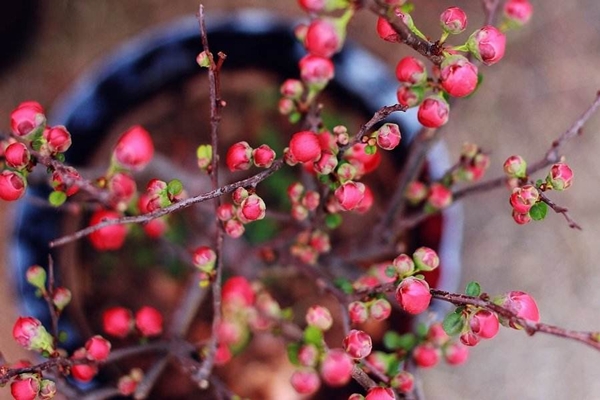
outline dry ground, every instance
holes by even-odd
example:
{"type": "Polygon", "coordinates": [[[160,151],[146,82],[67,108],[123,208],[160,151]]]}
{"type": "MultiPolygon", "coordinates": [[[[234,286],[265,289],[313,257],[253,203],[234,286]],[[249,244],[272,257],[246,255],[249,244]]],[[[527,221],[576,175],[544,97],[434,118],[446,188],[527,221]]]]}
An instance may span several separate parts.
{"type": "MultiPolygon", "coordinates": [[[[531,25],[511,36],[506,58],[500,64],[485,70],[486,81],[475,99],[464,101],[453,111],[452,120],[445,131],[451,152],[456,155],[463,141],[471,140],[493,151],[491,175],[499,175],[501,162],[515,151],[530,160],[539,159],[557,135],[568,127],[592,100],[600,85],[600,4],[597,0],[533,1],[537,12],[531,25]]],[[[543,223],[520,227],[511,221],[506,191],[500,190],[464,200],[466,219],[463,281],[478,279],[487,292],[498,293],[512,289],[525,290],[536,297],[545,322],[582,330],[600,329],[600,216],[599,209],[600,157],[600,115],[596,115],[586,127],[584,136],[568,145],[564,151],[576,174],[576,185],[569,192],[553,196],[558,202],[569,207],[572,215],[584,228],[583,232],[571,231],[560,216],[552,215],[543,223]]],[[[9,112],[22,100],[35,99],[48,106],[84,70],[122,41],[149,27],[195,11],[198,0],[108,0],[104,1],[55,0],[40,2],[39,26],[32,45],[24,50],[23,57],[0,75],[0,113],[3,129],[7,129],[9,112]]],[[[474,349],[469,364],[458,368],[441,367],[425,373],[425,391],[430,399],[600,399],[600,354],[579,344],[540,335],[530,338],[521,332],[502,330],[499,337],[474,349]]],[[[399,57],[398,49],[363,33],[372,30],[374,18],[364,14],[353,25],[350,36],[389,61],[390,67],[399,57]]],[[[265,7],[289,15],[298,13],[294,0],[205,1],[209,15],[217,10],[241,7],[265,7]]],[[[16,310],[6,305],[0,315],[0,348],[10,360],[21,354],[8,339],[16,310]]],[[[0,289],[2,304],[10,304],[10,288],[3,279],[0,289]]],[[[427,18],[433,23],[446,2],[420,2],[438,10],[427,18]]],[[[10,221],[10,207],[2,205],[0,211],[4,221],[10,221]]],[[[455,1],[466,7],[479,2],[455,1]]],[[[0,261],[0,268],[8,268],[4,256],[0,261]]],[[[2,243],[6,244],[7,231],[2,230],[2,243]]]]}

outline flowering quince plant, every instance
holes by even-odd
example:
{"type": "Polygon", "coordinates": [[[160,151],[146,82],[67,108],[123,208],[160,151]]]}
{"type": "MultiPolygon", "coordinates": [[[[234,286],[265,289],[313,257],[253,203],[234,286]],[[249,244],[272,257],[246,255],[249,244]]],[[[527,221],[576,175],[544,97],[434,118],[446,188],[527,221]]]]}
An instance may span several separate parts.
{"type": "MultiPolygon", "coordinates": [[[[441,11],[439,40],[423,35],[411,15],[414,5],[404,0],[298,0],[298,5],[308,13],[311,20],[294,31],[307,53],[299,62],[299,75],[283,81],[278,109],[293,124],[283,150],[241,139],[223,151],[218,147],[220,112],[227,104],[220,98],[219,85],[226,54],[212,54],[205,31],[203,6],[198,14],[203,50],[196,59],[200,67],[207,69],[210,87],[211,143],[199,143],[196,152],[199,170],[211,177],[212,189],[200,194],[189,193],[178,178],[166,181],[155,178],[139,189],[133,176],[150,163],[156,150],[149,131],[137,125],[124,132],[115,144],[105,173],[92,181],[63,161],[72,141],[67,127],[48,125],[43,106],[34,101],[23,102],[10,114],[10,133],[1,141],[0,199],[15,202],[26,193],[30,173],[39,166],[46,169],[52,190],[47,200],[54,208],[81,201],[93,210],[88,227],[50,242],[56,248],[85,237],[101,253],[125,247],[131,224],[140,223],[148,237],[165,240],[171,222],[167,217],[197,203],[213,200],[214,241],[197,245],[188,257],[194,273],[177,318],[165,319],[159,310],[147,304],[135,310],[117,305],[102,311],[101,324],[103,331],[89,337],[83,346],[69,353],[61,346],[66,340],[57,323],[72,296],[68,288],[55,285],[52,258],[46,267],[30,266],[26,278],[48,305],[52,325],[46,328],[38,319],[25,315],[16,319],[12,333],[16,343],[39,355],[35,362],[21,361],[12,364],[1,360],[0,384],[9,385],[13,399],[50,399],[59,391],[72,398],[79,398],[79,389],[63,378],[69,375],[75,382],[91,382],[104,366],[136,354],[159,352],[162,357],[174,359],[192,382],[203,390],[212,385],[223,396],[234,396],[213,374],[213,368],[229,364],[259,334],[279,335],[287,341],[287,355],[294,368],[288,382],[299,395],[315,394],[323,385],[343,389],[352,379],[362,385],[362,392],[345,394],[349,400],[382,400],[420,397],[415,388],[419,369],[435,367],[442,359],[451,366],[466,363],[470,347],[495,337],[502,326],[532,334],[540,332],[575,340],[600,350],[600,333],[567,330],[540,322],[540,310],[531,294],[514,290],[498,295],[486,294],[475,280],[469,283],[463,293],[451,293],[433,288],[432,271],[442,267],[436,250],[423,246],[411,251],[397,252],[399,234],[470,194],[506,185],[514,222],[521,225],[544,219],[549,209],[563,216],[571,228],[580,228],[566,210],[548,197],[573,185],[573,172],[559,152],[600,105],[600,96],[566,133],[561,134],[541,160],[529,165],[519,154],[509,157],[503,165],[504,176],[486,181],[482,179],[491,163],[484,149],[466,142],[455,164],[438,180],[432,181],[421,174],[425,147],[439,136],[440,128],[451,120],[451,106],[466,97],[475,96],[485,69],[502,63],[509,31],[526,25],[533,11],[529,0],[484,1],[485,25],[470,29],[466,13],[456,6],[441,11]],[[354,134],[344,126],[326,126],[321,117],[319,98],[336,72],[331,58],[343,47],[349,22],[357,12],[370,11],[379,17],[373,29],[383,41],[411,47],[416,53],[397,61],[398,103],[382,108],[354,134]],[[310,306],[300,320],[275,299],[265,282],[237,275],[225,279],[224,237],[240,240],[249,224],[266,218],[274,211],[287,213],[287,226],[293,235],[263,248],[264,264],[277,253],[281,262],[316,280],[321,289],[333,297],[343,312],[317,303],[310,306]],[[399,126],[385,121],[387,116],[417,106],[417,117],[423,127],[410,147],[403,177],[379,216],[373,217],[372,243],[362,244],[385,256],[363,268],[335,248],[335,233],[347,214],[365,214],[371,209],[378,194],[361,179],[378,168],[382,152],[394,150],[403,140],[399,126]],[[448,314],[424,319],[411,331],[390,329],[377,341],[372,328],[403,313],[410,316],[427,314],[432,298],[454,305],[448,314]],[[261,183],[281,168],[300,172],[302,177],[283,190],[290,206],[287,210],[272,210],[261,183]],[[201,302],[191,300],[201,291],[212,292],[212,321],[209,337],[201,341],[185,339],[189,321],[197,312],[201,302]],[[354,272],[334,278],[321,267],[323,261],[347,264],[354,272]],[[219,177],[222,162],[234,176],[241,171],[257,169],[250,177],[223,184],[219,177]],[[342,342],[330,341],[326,333],[337,326],[345,333],[342,342]],[[472,29],[465,44],[450,44],[452,36],[472,29]],[[137,344],[123,345],[128,338],[137,338],[137,344]],[[541,170],[546,175],[536,180],[532,176],[541,170]]],[[[95,399],[119,395],[145,399],[164,368],[164,362],[147,369],[137,366],[95,392],[95,399]]]]}

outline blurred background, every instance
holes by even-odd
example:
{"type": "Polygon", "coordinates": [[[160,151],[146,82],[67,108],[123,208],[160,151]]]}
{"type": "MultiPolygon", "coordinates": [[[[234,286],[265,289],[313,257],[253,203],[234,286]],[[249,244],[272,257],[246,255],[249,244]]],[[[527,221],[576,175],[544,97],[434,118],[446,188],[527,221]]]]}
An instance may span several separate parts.
{"type": "MultiPolygon", "coordinates": [[[[492,165],[488,177],[500,176],[502,162],[511,154],[519,154],[532,163],[541,158],[555,138],[570,126],[593,100],[600,87],[600,5],[596,0],[534,1],[534,18],[528,26],[510,34],[505,59],[497,65],[482,69],[486,78],[475,99],[459,101],[444,132],[450,153],[457,158],[462,142],[471,140],[491,152],[492,165]]],[[[562,217],[551,213],[544,222],[518,226],[511,220],[507,191],[502,189],[468,198],[463,201],[466,214],[462,283],[477,279],[487,293],[496,294],[511,290],[522,290],[532,294],[537,301],[544,322],[579,330],[600,330],[600,157],[600,113],[586,125],[583,136],[567,144],[563,152],[576,174],[575,185],[567,192],[550,194],[553,200],[569,209],[572,217],[584,228],[581,232],[569,229],[562,217]]],[[[63,0],[43,1],[23,0],[0,5],[0,113],[2,130],[8,129],[10,113],[20,101],[35,99],[48,108],[79,76],[122,42],[150,28],[196,12],[197,0],[111,0],[101,1],[63,0]]],[[[522,332],[504,329],[491,341],[483,342],[473,349],[467,365],[452,368],[444,365],[423,373],[425,393],[429,399],[600,399],[598,372],[599,353],[580,344],[539,334],[531,338],[522,332]]],[[[391,71],[398,59],[410,53],[407,49],[379,41],[374,32],[375,17],[364,11],[351,23],[349,37],[387,61],[391,71]]],[[[437,17],[446,6],[457,5],[467,10],[471,29],[483,21],[478,1],[417,2],[414,20],[425,34],[438,36],[437,17]]],[[[294,0],[205,0],[206,16],[242,8],[265,8],[285,16],[303,16],[294,0]]],[[[9,361],[26,355],[13,344],[10,333],[17,311],[14,306],[9,280],[1,279],[0,299],[5,306],[0,314],[0,349],[9,361]]],[[[11,206],[1,202],[0,214],[4,227],[1,243],[6,246],[11,224],[11,206]]],[[[0,267],[8,270],[7,257],[2,256],[0,267]]],[[[0,389],[0,398],[9,393],[0,389]]]]}

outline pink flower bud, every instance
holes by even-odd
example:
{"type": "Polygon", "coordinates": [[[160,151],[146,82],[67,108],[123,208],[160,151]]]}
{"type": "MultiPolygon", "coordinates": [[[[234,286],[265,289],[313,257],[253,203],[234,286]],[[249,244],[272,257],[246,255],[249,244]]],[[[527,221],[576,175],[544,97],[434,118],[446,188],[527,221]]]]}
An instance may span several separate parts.
{"type": "Polygon", "coordinates": [[[539,199],[539,193],[537,189],[532,185],[526,185],[514,188],[509,200],[511,205],[516,212],[523,214],[528,213],[531,208],[539,199]]]}
{"type": "Polygon", "coordinates": [[[234,238],[238,238],[242,236],[245,230],[244,226],[239,220],[235,219],[231,219],[224,222],[224,228],[225,232],[229,237],[234,238]]]}
{"type": "Polygon", "coordinates": [[[365,152],[366,144],[360,143],[355,143],[344,155],[345,159],[351,163],[357,170],[357,176],[362,176],[369,173],[373,171],[378,167],[381,162],[381,152],[376,152],[373,154],[369,154],[365,152]]]}
{"type": "Polygon", "coordinates": [[[321,376],[326,384],[336,387],[342,386],[348,383],[351,377],[353,366],[354,364],[351,358],[341,349],[330,349],[326,354],[321,364],[320,369],[321,376]]]}
{"type": "Polygon", "coordinates": [[[27,148],[24,144],[19,142],[15,142],[6,147],[4,154],[5,160],[8,166],[12,168],[18,169],[22,169],[26,167],[29,163],[31,156],[27,148]]]}
{"type": "MultiPolygon", "coordinates": [[[[538,307],[534,299],[527,293],[519,291],[511,291],[504,296],[501,300],[496,302],[515,313],[519,317],[535,323],[539,322],[540,318],[538,307]]],[[[508,325],[513,328],[518,329],[522,329],[522,327],[515,323],[509,321],[508,325]]]]}
{"type": "Polygon", "coordinates": [[[319,389],[320,385],[320,380],[318,375],[315,370],[309,369],[303,370],[298,370],[293,373],[291,379],[291,384],[295,391],[300,394],[311,394],[315,392],[319,389]]]}
{"type": "Polygon", "coordinates": [[[466,346],[472,347],[478,344],[481,338],[472,332],[468,331],[461,334],[460,338],[460,342],[466,346]]]}
{"type": "Polygon", "coordinates": [[[135,323],[136,327],[140,332],[142,336],[146,337],[157,336],[161,334],[163,329],[163,319],[162,315],[159,311],[152,307],[148,306],[145,306],[138,310],[135,316],[135,323]]]}
{"type": "Polygon", "coordinates": [[[509,178],[522,178],[526,177],[527,168],[527,164],[525,160],[521,156],[517,155],[514,155],[507,158],[503,165],[504,171],[509,178]]]}
{"type": "MultiPolygon", "coordinates": [[[[112,250],[116,250],[122,247],[127,233],[127,226],[120,224],[116,224],[101,228],[98,230],[91,233],[89,237],[90,242],[95,249],[101,251],[112,250]]],[[[99,209],[91,217],[89,225],[91,226],[96,225],[106,220],[111,220],[121,218],[120,214],[114,211],[99,209]]]]}
{"type": "Polygon", "coordinates": [[[469,95],[476,89],[478,81],[478,70],[476,66],[467,60],[467,58],[461,55],[452,55],[445,58],[440,66],[441,87],[450,95],[456,97],[463,97],[469,95]]]}
{"type": "Polygon", "coordinates": [[[401,279],[402,278],[412,275],[415,271],[415,265],[411,257],[405,254],[401,254],[395,258],[392,263],[401,279]]]}
{"type": "Polygon", "coordinates": [[[105,361],[108,357],[111,349],[111,343],[107,340],[101,336],[95,335],[86,342],[85,347],[87,354],[88,359],[96,361],[101,362],[105,361]]]}
{"type": "Polygon", "coordinates": [[[46,140],[48,148],[51,153],[62,153],[68,150],[72,143],[70,134],[64,126],[56,126],[45,130],[44,129],[43,136],[46,140]]]}
{"type": "Polygon", "coordinates": [[[11,113],[10,120],[11,129],[14,134],[20,137],[24,137],[38,132],[46,123],[46,119],[44,110],[40,104],[34,101],[28,101],[22,103],[11,113]]]}
{"type": "Polygon", "coordinates": [[[504,14],[507,20],[519,26],[526,24],[531,18],[533,11],[533,7],[528,0],[508,0],[504,6],[504,14]]]}
{"type": "Polygon", "coordinates": [[[292,113],[292,112],[296,110],[296,105],[294,101],[288,98],[281,98],[278,103],[278,112],[282,115],[288,115],[292,113]]]}
{"type": "Polygon", "coordinates": [[[532,219],[529,213],[519,213],[515,210],[513,210],[512,215],[513,219],[516,223],[520,225],[524,225],[532,221],[532,219]]]}
{"type": "Polygon", "coordinates": [[[391,315],[392,307],[388,300],[382,298],[374,301],[369,308],[369,312],[372,318],[377,321],[382,321],[386,319],[391,315]]]}
{"type": "Polygon", "coordinates": [[[227,203],[220,205],[217,210],[217,216],[221,221],[225,221],[229,220],[235,216],[235,208],[233,204],[227,203]]]}
{"type": "MultiPolygon", "coordinates": [[[[377,21],[377,32],[380,38],[386,41],[392,42],[396,42],[400,39],[398,35],[394,29],[391,25],[385,18],[379,17],[377,21]]],[[[410,29],[414,29],[414,23],[410,14],[402,12],[400,7],[396,7],[394,10],[395,15],[410,29]]]]}
{"type": "Polygon", "coordinates": [[[363,197],[360,201],[356,208],[355,207],[354,211],[362,214],[368,212],[371,208],[374,203],[374,196],[372,191],[369,186],[364,185],[364,190],[363,197]]]}
{"type": "Polygon", "coordinates": [[[431,296],[428,283],[424,280],[411,277],[407,277],[398,286],[396,292],[396,298],[403,310],[410,314],[419,314],[425,311],[428,307],[432,296],[431,296]]]}
{"type": "Polygon", "coordinates": [[[337,156],[330,151],[326,150],[321,152],[321,155],[317,161],[315,161],[313,165],[314,171],[321,175],[327,175],[333,172],[338,165],[338,161],[337,156]]]}
{"type": "Polygon", "coordinates": [[[233,355],[230,348],[226,345],[223,343],[219,343],[216,350],[215,357],[215,361],[214,361],[216,366],[221,366],[226,364],[232,359],[233,355]]]}
{"type": "Polygon", "coordinates": [[[352,163],[343,163],[337,168],[336,173],[338,180],[342,183],[346,183],[344,182],[350,181],[356,177],[358,173],[358,168],[352,163]]]}
{"type": "MultiPolygon", "coordinates": [[[[143,229],[146,234],[151,238],[155,239],[160,237],[164,234],[168,227],[167,223],[164,217],[159,218],[155,219],[149,221],[143,225],[143,229]]],[[[148,208],[148,204],[150,199],[146,194],[142,194],[139,198],[138,203],[138,207],[140,211],[140,214],[145,214],[149,212],[148,208]]]]}
{"type": "Polygon", "coordinates": [[[60,311],[61,311],[70,303],[72,298],[72,294],[70,290],[64,287],[57,287],[54,291],[52,297],[52,302],[55,307],[60,311]]]}
{"type": "Polygon", "coordinates": [[[419,247],[413,254],[413,259],[415,263],[416,269],[422,271],[431,271],[435,269],[439,266],[440,261],[438,256],[436,252],[432,249],[427,247],[419,247]]]}
{"type": "Polygon", "coordinates": [[[253,194],[241,202],[240,207],[240,211],[242,218],[240,218],[241,222],[250,222],[263,219],[266,214],[266,206],[262,198],[255,194],[253,194]]]}
{"type": "Polygon", "coordinates": [[[343,346],[345,350],[352,358],[356,359],[360,359],[364,358],[370,354],[372,349],[372,342],[371,338],[368,334],[363,331],[352,329],[348,334],[343,341],[343,346]]]}
{"type": "Polygon", "coordinates": [[[45,269],[38,265],[33,265],[27,269],[26,274],[26,279],[28,283],[40,290],[45,291],[47,275],[45,269]]]}
{"type": "Polygon", "coordinates": [[[228,150],[226,156],[226,163],[230,171],[237,171],[246,170],[250,168],[251,164],[252,153],[252,149],[246,141],[242,141],[232,145],[228,150]]]}
{"type": "Polygon", "coordinates": [[[452,202],[453,198],[451,190],[445,186],[439,183],[434,183],[429,187],[429,192],[427,198],[427,205],[435,210],[440,210],[445,208],[449,206],[452,202]]]}
{"type": "Polygon", "coordinates": [[[301,199],[302,195],[304,192],[304,186],[299,182],[294,182],[289,186],[287,190],[287,194],[291,201],[294,202],[299,202],[301,199]]]}
{"type": "MultiPolygon", "coordinates": [[[[88,382],[92,380],[94,376],[98,373],[98,369],[95,365],[89,364],[76,364],[71,367],[71,376],[75,379],[81,382],[88,382]]],[[[80,348],[73,353],[72,359],[76,360],[81,359],[87,358],[87,354],[85,348],[80,348]]]]}
{"type": "Polygon", "coordinates": [[[472,33],[467,42],[469,50],[475,58],[487,65],[492,65],[499,61],[504,55],[505,49],[506,37],[500,30],[493,26],[488,25],[481,28],[472,33]]]}
{"type": "Polygon", "coordinates": [[[51,184],[54,190],[64,192],[67,196],[71,196],[75,194],[79,191],[79,185],[76,183],[81,180],[81,175],[72,167],[66,166],[59,170],[55,170],[52,175],[52,179],[51,184]]]}
{"type": "Polygon", "coordinates": [[[461,343],[450,343],[444,350],[444,356],[447,363],[451,365],[459,365],[464,363],[467,361],[469,353],[469,348],[461,343]]]}
{"type": "Polygon", "coordinates": [[[428,189],[426,185],[422,182],[418,181],[413,181],[408,184],[407,189],[405,195],[407,199],[410,203],[415,205],[419,203],[425,199],[428,193],[428,189]]]}
{"type": "Polygon", "coordinates": [[[397,90],[397,99],[399,104],[403,106],[411,108],[421,103],[424,97],[425,91],[423,86],[410,86],[405,84],[399,86],[397,90]]]}
{"type": "Polygon", "coordinates": [[[4,170],[0,174],[0,199],[7,201],[14,201],[22,197],[25,192],[26,187],[27,183],[26,179],[19,173],[15,171],[4,170]]]}
{"type": "Polygon", "coordinates": [[[301,59],[299,63],[299,66],[301,78],[306,84],[320,88],[325,87],[330,80],[334,78],[334,65],[330,59],[309,54],[301,59]]]}
{"type": "Polygon", "coordinates": [[[432,323],[427,333],[427,337],[428,341],[438,347],[441,347],[447,343],[450,339],[450,338],[446,333],[441,323],[432,323]]]}
{"type": "Polygon", "coordinates": [[[38,352],[46,352],[51,353],[54,351],[53,346],[53,338],[46,330],[42,324],[38,319],[31,317],[19,317],[13,327],[12,335],[15,341],[26,349],[38,352]]]}
{"type": "Polygon", "coordinates": [[[338,30],[331,20],[323,18],[317,18],[312,21],[307,30],[304,43],[307,50],[310,53],[317,56],[328,58],[332,57],[342,47],[344,39],[342,31],[338,30]]]}
{"type": "Polygon", "coordinates": [[[354,301],[349,304],[348,307],[349,316],[351,323],[356,324],[361,324],[367,321],[369,314],[369,312],[366,304],[362,302],[358,301],[354,301]]]}
{"type": "Polygon", "coordinates": [[[248,307],[253,305],[255,300],[255,295],[251,285],[246,278],[239,276],[235,276],[228,279],[224,284],[222,290],[222,299],[223,303],[230,303],[242,307],[248,307]]]}
{"type": "Polygon", "coordinates": [[[192,261],[195,267],[200,269],[204,271],[209,271],[213,269],[215,265],[216,259],[216,253],[209,247],[205,246],[201,246],[196,248],[193,252],[192,257],[192,261]]]}
{"type": "Polygon", "coordinates": [[[498,318],[496,314],[487,310],[482,309],[477,311],[470,319],[469,324],[471,331],[476,335],[484,339],[489,339],[494,337],[498,333],[499,327],[499,323],[498,318]]]}
{"type": "Polygon", "coordinates": [[[151,160],[154,153],[154,145],[149,133],[142,127],[137,124],[122,134],[115,147],[113,152],[115,159],[121,166],[135,170],[142,170],[151,160]]]}
{"type": "Polygon", "coordinates": [[[420,344],[414,348],[413,353],[413,358],[415,362],[419,367],[424,368],[429,368],[435,366],[438,362],[440,357],[439,350],[430,344],[420,344]]]}
{"type": "Polygon", "coordinates": [[[304,87],[301,81],[296,79],[288,79],[280,86],[280,91],[281,95],[287,98],[292,99],[300,99],[304,91],[304,87]]]}
{"type": "Polygon", "coordinates": [[[14,400],[35,400],[37,397],[40,390],[40,380],[37,375],[31,374],[21,374],[16,377],[11,383],[11,394],[14,400]]]}
{"type": "Polygon", "coordinates": [[[410,373],[406,371],[401,371],[393,377],[390,382],[391,387],[404,394],[407,394],[412,392],[414,388],[414,376],[410,373]]]}
{"type": "Polygon", "coordinates": [[[328,309],[322,306],[314,305],[309,308],[306,313],[306,321],[309,326],[313,326],[323,331],[326,331],[330,329],[333,323],[333,319],[328,309]]]}
{"type": "Polygon", "coordinates": [[[252,155],[253,161],[255,166],[263,168],[269,168],[272,164],[276,156],[275,151],[271,149],[268,145],[264,144],[257,148],[252,151],[252,155]]]}
{"type": "Polygon", "coordinates": [[[569,166],[565,163],[557,163],[552,166],[548,175],[545,181],[555,190],[561,191],[570,187],[572,183],[573,177],[573,172],[569,166]]]}
{"type": "Polygon", "coordinates": [[[358,207],[364,196],[365,188],[364,184],[360,182],[348,181],[336,189],[334,193],[336,199],[342,209],[346,211],[350,211],[358,207]]]}
{"type": "Polygon", "coordinates": [[[309,210],[313,211],[319,206],[320,202],[320,196],[318,192],[312,190],[308,190],[302,199],[301,204],[307,208],[309,210]]]}
{"type": "Polygon", "coordinates": [[[448,33],[454,34],[458,34],[462,32],[466,29],[467,23],[467,15],[461,8],[457,7],[450,7],[443,12],[440,17],[440,23],[443,30],[448,33]]]}
{"type": "Polygon", "coordinates": [[[295,159],[299,162],[312,162],[317,160],[321,154],[321,150],[318,137],[314,132],[308,131],[301,131],[294,134],[291,139],[289,145],[290,151],[295,159]]]}
{"type": "Polygon", "coordinates": [[[248,190],[242,187],[237,187],[232,193],[232,201],[237,205],[241,205],[243,201],[247,199],[248,198],[250,194],[249,194],[248,190]]]}
{"type": "Polygon", "coordinates": [[[399,82],[406,83],[412,85],[418,85],[424,82],[427,78],[427,72],[425,66],[423,62],[414,57],[409,56],[401,59],[397,64],[395,72],[397,78],[399,82]]]}
{"type": "Polygon", "coordinates": [[[137,187],[135,181],[132,176],[128,173],[124,172],[117,172],[109,179],[107,185],[108,189],[111,193],[116,203],[123,203],[126,209],[127,204],[132,200],[137,191],[137,187]]]}
{"type": "Polygon", "coordinates": [[[430,95],[420,104],[417,116],[420,123],[424,126],[430,128],[437,128],[447,123],[449,116],[449,106],[445,99],[438,95],[430,95]]]}
{"type": "Polygon", "coordinates": [[[55,382],[49,379],[42,379],[40,384],[40,388],[39,395],[40,400],[48,400],[54,398],[57,392],[57,390],[55,382]]]}
{"type": "Polygon", "coordinates": [[[104,332],[114,337],[123,338],[127,336],[131,331],[133,327],[133,316],[130,310],[122,307],[113,307],[105,310],[102,316],[103,328],[104,332]]]}
{"type": "Polygon", "coordinates": [[[300,365],[307,367],[313,367],[317,364],[319,357],[319,349],[315,345],[311,344],[302,345],[298,351],[298,355],[297,355],[300,365]]]}
{"type": "Polygon", "coordinates": [[[364,400],[394,400],[395,398],[393,391],[389,388],[379,387],[373,387],[368,390],[367,395],[364,400]]]}
{"type": "Polygon", "coordinates": [[[386,123],[376,132],[377,138],[377,145],[385,150],[392,150],[400,144],[401,136],[400,130],[397,124],[386,123]]]}

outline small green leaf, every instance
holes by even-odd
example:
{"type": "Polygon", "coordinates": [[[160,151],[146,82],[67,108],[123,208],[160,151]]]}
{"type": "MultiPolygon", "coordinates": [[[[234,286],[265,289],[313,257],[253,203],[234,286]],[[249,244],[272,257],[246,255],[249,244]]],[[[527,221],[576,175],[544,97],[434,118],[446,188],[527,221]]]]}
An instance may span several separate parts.
{"type": "Polygon", "coordinates": [[[445,316],[442,326],[445,332],[450,336],[454,336],[460,334],[464,326],[464,320],[461,314],[459,314],[452,312],[445,316]]]}
{"type": "Polygon", "coordinates": [[[481,293],[481,287],[479,283],[475,281],[472,281],[468,283],[466,287],[465,294],[468,296],[476,297],[480,295],[481,293]]]}
{"type": "Polygon", "coordinates": [[[541,179],[538,179],[536,182],[536,188],[538,188],[545,182],[541,179]]]}
{"type": "Polygon", "coordinates": [[[59,342],[63,343],[67,341],[68,339],[68,334],[66,331],[62,330],[58,332],[58,338],[59,342]]]}
{"type": "Polygon", "coordinates": [[[346,294],[352,294],[354,291],[351,281],[346,278],[341,277],[336,279],[335,278],[334,285],[337,287],[341,290],[346,294]]]}
{"type": "Polygon", "coordinates": [[[287,346],[287,355],[290,362],[294,365],[299,365],[298,353],[301,345],[298,343],[289,343],[287,346]]]}
{"type": "Polygon", "coordinates": [[[170,195],[176,195],[180,194],[183,189],[183,186],[181,182],[177,179],[172,179],[167,185],[167,190],[170,195]]]}
{"type": "Polygon", "coordinates": [[[65,160],[65,156],[64,153],[59,153],[57,154],[56,154],[54,158],[58,161],[63,162],[64,164],[65,160]]]}
{"type": "Polygon", "coordinates": [[[305,328],[304,333],[304,341],[308,344],[313,344],[317,346],[321,346],[323,341],[323,332],[319,329],[313,326],[309,326],[305,328]]]}
{"type": "Polygon", "coordinates": [[[377,151],[377,147],[375,146],[366,145],[364,149],[365,153],[369,155],[374,155],[377,151]]]}
{"type": "Polygon", "coordinates": [[[416,334],[418,337],[423,338],[427,336],[428,330],[429,330],[427,325],[424,323],[419,323],[416,328],[416,334]]]}
{"type": "Polygon", "coordinates": [[[293,112],[289,115],[288,119],[290,123],[294,124],[300,121],[301,117],[301,113],[297,112],[293,112]]]}
{"type": "Polygon", "coordinates": [[[402,349],[408,351],[415,347],[417,343],[417,339],[415,335],[411,333],[401,335],[393,331],[387,331],[384,335],[383,342],[384,346],[389,350],[397,350],[402,349]]]}
{"type": "Polygon", "coordinates": [[[60,191],[54,191],[50,193],[49,198],[48,198],[51,205],[55,207],[59,207],[61,205],[67,200],[67,196],[64,192],[60,191]]]}
{"type": "Polygon", "coordinates": [[[342,223],[343,219],[341,215],[336,213],[337,214],[329,214],[325,217],[325,221],[326,225],[329,229],[336,229],[342,223]]]}
{"type": "Polygon", "coordinates": [[[539,203],[534,204],[530,210],[529,213],[532,219],[536,221],[538,221],[543,220],[546,216],[548,207],[546,203],[542,202],[537,202],[539,203]]]}

